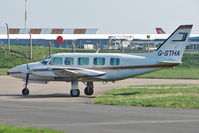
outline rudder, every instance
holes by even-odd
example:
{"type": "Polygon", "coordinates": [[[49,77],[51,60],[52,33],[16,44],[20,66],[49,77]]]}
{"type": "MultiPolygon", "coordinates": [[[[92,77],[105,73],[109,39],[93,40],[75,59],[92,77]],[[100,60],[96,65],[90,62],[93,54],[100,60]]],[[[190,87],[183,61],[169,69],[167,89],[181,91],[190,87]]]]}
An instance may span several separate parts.
{"type": "Polygon", "coordinates": [[[155,56],[163,58],[166,58],[167,60],[178,61],[176,62],[181,62],[182,57],[184,53],[184,52],[187,42],[189,36],[193,25],[180,25],[164,42],[158,47],[156,51],[154,51],[155,56]]]}

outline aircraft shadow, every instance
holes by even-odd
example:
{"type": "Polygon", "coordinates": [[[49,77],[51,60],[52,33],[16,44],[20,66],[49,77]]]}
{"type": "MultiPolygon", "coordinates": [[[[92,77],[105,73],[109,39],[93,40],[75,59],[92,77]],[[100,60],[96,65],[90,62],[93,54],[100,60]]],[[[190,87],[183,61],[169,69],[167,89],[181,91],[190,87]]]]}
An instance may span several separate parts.
{"type": "MultiPolygon", "coordinates": [[[[40,94],[36,95],[36,94],[31,95],[31,94],[27,96],[24,96],[20,94],[0,94],[0,97],[6,96],[10,97],[14,97],[18,99],[24,98],[27,99],[31,98],[29,99],[33,98],[37,99],[38,98],[75,98],[73,97],[72,97],[68,94],[60,94],[57,93],[53,94],[40,94]]],[[[81,95],[78,97],[85,98],[95,98],[95,96],[81,96],[81,95]]]]}

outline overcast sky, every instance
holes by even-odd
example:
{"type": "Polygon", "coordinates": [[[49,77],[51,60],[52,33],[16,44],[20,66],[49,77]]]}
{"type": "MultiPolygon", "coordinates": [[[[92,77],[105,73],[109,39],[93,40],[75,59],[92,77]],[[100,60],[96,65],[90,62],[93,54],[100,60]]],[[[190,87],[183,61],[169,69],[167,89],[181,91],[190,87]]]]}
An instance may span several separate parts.
{"type": "MultiPolygon", "coordinates": [[[[192,33],[199,34],[199,0],[27,0],[27,7],[28,16],[27,27],[30,28],[98,28],[100,33],[155,33],[155,27],[162,27],[167,33],[171,33],[178,25],[185,24],[193,24],[194,26],[192,33]]],[[[25,0],[0,0],[0,26],[5,26],[6,21],[11,27],[19,27],[24,28],[24,6],[25,0]]]]}

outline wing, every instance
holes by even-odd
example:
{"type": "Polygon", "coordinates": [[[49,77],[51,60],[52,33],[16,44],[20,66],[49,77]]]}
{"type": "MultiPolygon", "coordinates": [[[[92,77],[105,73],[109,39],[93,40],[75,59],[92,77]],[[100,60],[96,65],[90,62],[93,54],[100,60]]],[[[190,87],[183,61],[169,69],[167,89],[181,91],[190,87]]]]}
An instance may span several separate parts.
{"type": "Polygon", "coordinates": [[[96,77],[105,75],[106,73],[104,72],[90,69],[78,68],[52,68],[52,70],[51,71],[56,75],[59,77],[96,77]]]}

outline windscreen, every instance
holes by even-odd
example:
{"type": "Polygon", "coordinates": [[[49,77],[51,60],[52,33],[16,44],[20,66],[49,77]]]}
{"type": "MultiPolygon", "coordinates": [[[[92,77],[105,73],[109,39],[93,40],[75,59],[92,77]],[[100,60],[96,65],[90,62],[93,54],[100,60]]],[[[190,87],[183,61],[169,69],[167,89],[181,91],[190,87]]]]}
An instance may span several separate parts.
{"type": "Polygon", "coordinates": [[[44,66],[45,65],[50,61],[51,57],[52,56],[48,56],[48,57],[42,60],[41,62],[44,66]]]}

